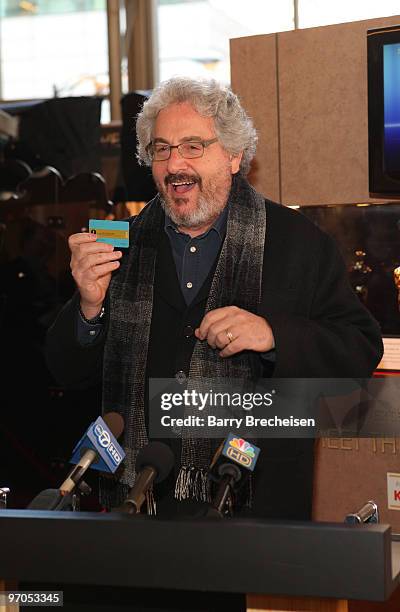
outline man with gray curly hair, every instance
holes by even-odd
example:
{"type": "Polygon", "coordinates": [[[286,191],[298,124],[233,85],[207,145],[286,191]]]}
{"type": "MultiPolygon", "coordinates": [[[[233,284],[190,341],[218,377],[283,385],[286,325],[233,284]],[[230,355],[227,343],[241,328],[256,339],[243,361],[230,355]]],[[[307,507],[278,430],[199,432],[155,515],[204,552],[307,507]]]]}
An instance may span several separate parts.
{"type": "MultiPolygon", "coordinates": [[[[84,386],[102,378],[104,411],[119,409],[125,420],[124,445],[127,456],[120,484],[103,483],[102,502],[109,507],[119,505],[136,479],[135,464],[138,451],[150,441],[147,382],[152,378],[169,378],[195,385],[206,379],[253,380],[262,377],[369,377],[382,355],[379,327],[353,293],[347,281],[344,265],[332,240],[300,214],[267,200],[253,189],[245,178],[256,150],[257,136],[252,122],[231,90],[213,81],[198,81],[184,77],[171,79],[155,89],[137,119],[138,159],[151,167],[159,194],[131,221],[130,246],[125,255],[86,232],[70,236],[71,269],[79,291],[62,312],[48,335],[48,363],[57,379],[65,385],[84,386]]],[[[265,440],[252,485],[236,504],[250,507],[254,516],[287,519],[310,519],[311,513],[313,455],[312,440],[265,440]]],[[[175,456],[175,469],[166,483],[153,491],[159,513],[180,513],[184,502],[209,502],[211,493],[207,472],[218,441],[185,437],[169,442],[175,456]]]]}
{"type": "Polygon", "coordinates": [[[229,88],[223,87],[215,81],[196,81],[186,78],[173,78],[155,90],[137,118],[138,156],[139,162],[153,167],[153,175],[159,192],[162,197],[161,203],[167,215],[179,226],[191,230],[198,227],[202,230],[217,218],[226,206],[233,176],[238,172],[246,176],[256,151],[257,135],[251,120],[246,114],[237,97],[229,88]],[[176,146],[178,154],[171,157],[171,147],[163,136],[166,126],[176,126],[178,121],[183,124],[181,129],[185,132],[184,140],[176,146]],[[213,166],[214,172],[201,176],[201,157],[210,167],[213,157],[218,154],[223,156],[213,166]],[[155,162],[168,161],[168,177],[162,175],[163,165],[155,162]],[[191,138],[189,134],[193,131],[196,122],[200,124],[198,133],[191,138]],[[203,140],[199,132],[214,136],[203,140]],[[176,173],[181,185],[173,182],[176,173]]]}
{"type": "Polygon", "coordinates": [[[152,157],[149,153],[148,146],[152,139],[155,122],[160,111],[173,104],[180,104],[187,103],[203,117],[209,117],[213,119],[213,127],[218,138],[224,149],[232,155],[241,155],[240,170],[243,175],[247,175],[250,169],[251,162],[255,154],[258,137],[252,122],[242,107],[238,98],[229,87],[224,87],[215,80],[199,81],[177,77],[169,80],[153,91],[151,98],[145,103],[142,110],[137,119],[136,127],[138,138],[138,157],[140,161],[148,166],[152,166],[152,157]]]}

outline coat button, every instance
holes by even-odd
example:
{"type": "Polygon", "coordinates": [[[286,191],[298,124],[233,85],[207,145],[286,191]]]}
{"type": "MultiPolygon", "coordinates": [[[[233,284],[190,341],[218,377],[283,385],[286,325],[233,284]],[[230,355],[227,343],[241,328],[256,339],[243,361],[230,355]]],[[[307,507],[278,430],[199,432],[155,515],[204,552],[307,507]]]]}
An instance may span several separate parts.
{"type": "Polygon", "coordinates": [[[188,325],[184,327],[183,333],[186,338],[193,336],[194,332],[194,330],[192,326],[188,325]]]}
{"type": "Polygon", "coordinates": [[[184,371],[180,370],[175,374],[175,378],[179,384],[184,384],[186,381],[187,377],[184,371]]]}

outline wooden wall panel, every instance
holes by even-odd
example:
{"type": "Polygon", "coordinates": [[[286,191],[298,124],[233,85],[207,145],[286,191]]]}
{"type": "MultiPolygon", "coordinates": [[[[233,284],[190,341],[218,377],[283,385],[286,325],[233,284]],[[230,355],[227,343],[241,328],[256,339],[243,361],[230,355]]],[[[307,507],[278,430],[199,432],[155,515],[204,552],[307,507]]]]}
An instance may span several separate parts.
{"type": "Polygon", "coordinates": [[[257,156],[257,173],[250,178],[255,187],[264,194],[285,204],[315,205],[320,204],[340,204],[370,201],[368,195],[367,61],[366,33],[369,28],[382,27],[400,23],[399,16],[287,32],[265,36],[248,37],[231,41],[232,86],[254,119],[261,140],[257,156]],[[274,131],[272,125],[273,111],[270,107],[275,98],[277,106],[275,114],[277,124],[274,131]],[[266,152],[264,143],[269,141],[272,133],[278,140],[266,152]],[[276,178],[276,164],[271,159],[274,150],[278,156],[278,177],[276,178]],[[274,176],[273,185],[269,178],[271,171],[274,176]]]}
{"type": "Polygon", "coordinates": [[[242,103],[254,121],[259,135],[258,152],[249,178],[259,191],[278,201],[280,197],[280,187],[278,121],[278,110],[276,56],[276,34],[240,38],[231,42],[232,84],[233,91],[239,95],[242,103]]]}
{"type": "Polygon", "coordinates": [[[278,34],[280,113],[282,203],[322,204],[351,203],[369,201],[368,180],[368,117],[367,94],[367,52],[366,31],[371,28],[400,22],[400,17],[371,20],[278,34]]]}

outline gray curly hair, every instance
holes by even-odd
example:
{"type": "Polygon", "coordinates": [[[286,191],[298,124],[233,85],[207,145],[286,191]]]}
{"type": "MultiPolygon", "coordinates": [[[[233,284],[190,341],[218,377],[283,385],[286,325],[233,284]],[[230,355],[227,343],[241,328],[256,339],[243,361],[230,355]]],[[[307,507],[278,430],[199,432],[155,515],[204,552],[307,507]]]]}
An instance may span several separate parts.
{"type": "Polygon", "coordinates": [[[216,135],[227,152],[233,155],[237,155],[243,151],[240,167],[240,172],[245,175],[249,172],[251,162],[255,154],[258,137],[252,121],[242,107],[237,96],[229,88],[222,85],[215,80],[195,80],[188,77],[174,77],[160,84],[153,92],[150,98],[145,102],[141,111],[137,117],[137,156],[140,164],[150,165],[152,161],[146,149],[152,138],[154,123],[159,112],[171,104],[187,102],[191,104],[199,114],[205,117],[213,117],[216,135]]]}

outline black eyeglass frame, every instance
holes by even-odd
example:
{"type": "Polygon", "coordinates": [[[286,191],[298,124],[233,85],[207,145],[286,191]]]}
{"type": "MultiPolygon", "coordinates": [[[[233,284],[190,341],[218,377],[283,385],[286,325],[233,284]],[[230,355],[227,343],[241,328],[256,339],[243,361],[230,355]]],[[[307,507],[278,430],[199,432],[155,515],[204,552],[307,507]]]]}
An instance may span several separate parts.
{"type": "Polygon", "coordinates": [[[204,150],[209,146],[217,142],[218,138],[217,137],[212,139],[206,140],[198,140],[188,141],[181,143],[177,145],[171,145],[167,143],[159,142],[160,143],[151,142],[146,146],[146,151],[153,161],[166,161],[170,158],[172,149],[175,148],[177,149],[181,157],[185,159],[192,159],[201,158],[204,154],[204,150]],[[189,157],[182,154],[180,148],[191,144],[202,145],[202,149],[201,154],[189,157]],[[154,159],[154,152],[153,148],[155,144],[162,144],[168,147],[169,152],[168,157],[161,159],[154,159]]]}

